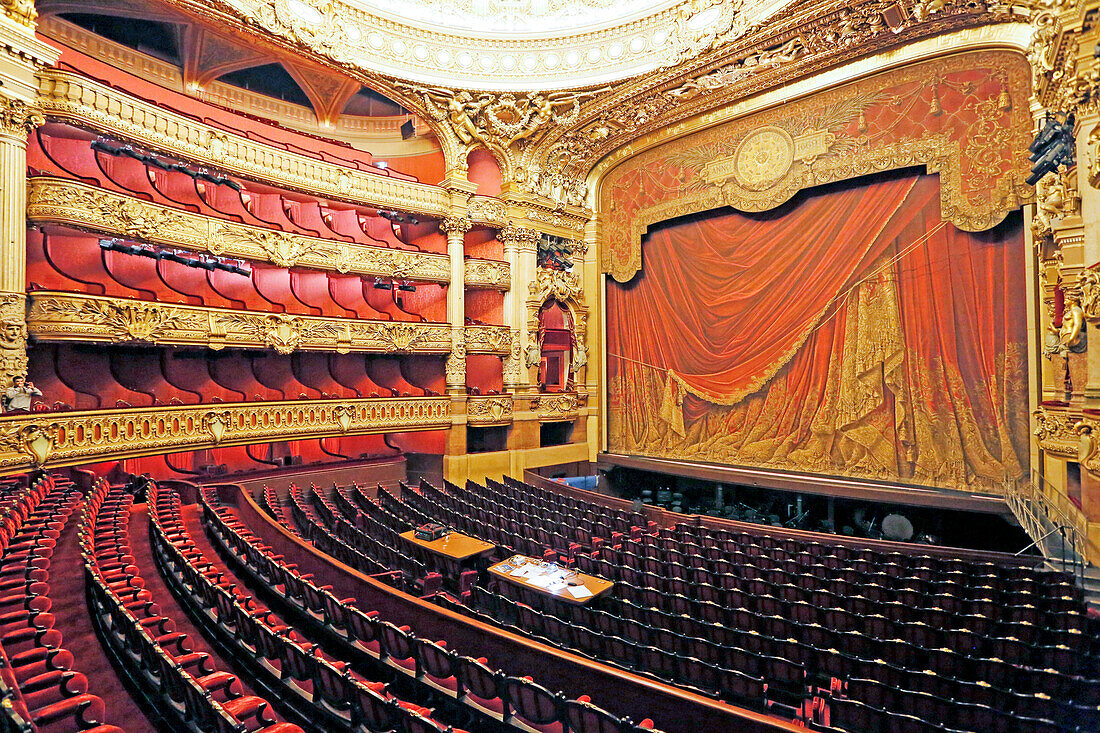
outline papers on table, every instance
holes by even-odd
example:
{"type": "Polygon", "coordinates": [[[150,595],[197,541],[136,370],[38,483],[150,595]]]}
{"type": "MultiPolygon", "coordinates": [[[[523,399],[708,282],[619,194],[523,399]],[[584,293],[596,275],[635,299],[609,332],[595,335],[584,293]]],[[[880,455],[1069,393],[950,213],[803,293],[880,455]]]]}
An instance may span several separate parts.
{"type": "Polygon", "coordinates": [[[581,586],[582,594],[578,595],[575,588],[568,586],[568,580],[576,575],[571,571],[553,564],[523,559],[522,564],[516,562],[516,558],[512,558],[511,563],[518,566],[505,565],[499,568],[500,572],[505,572],[511,577],[523,580],[529,585],[556,593],[568,589],[572,593],[574,598],[581,598],[588,597],[593,594],[581,586]]]}
{"type": "Polygon", "coordinates": [[[580,586],[569,586],[568,591],[574,598],[579,599],[591,597],[594,594],[586,587],[582,585],[580,586]]]}

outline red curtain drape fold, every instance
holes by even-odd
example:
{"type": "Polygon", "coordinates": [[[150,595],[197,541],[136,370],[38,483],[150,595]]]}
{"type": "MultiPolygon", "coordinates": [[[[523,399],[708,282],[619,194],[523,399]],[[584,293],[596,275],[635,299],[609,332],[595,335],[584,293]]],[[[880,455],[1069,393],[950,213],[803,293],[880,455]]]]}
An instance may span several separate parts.
{"type": "Polygon", "coordinates": [[[634,324],[639,338],[623,342],[624,356],[667,368],[686,391],[716,404],[732,404],[760,388],[797,351],[833,300],[890,245],[906,222],[905,211],[920,210],[939,193],[935,178],[906,176],[868,185],[839,188],[763,214],[710,217],[661,229],[651,234],[644,246],[646,287],[637,289],[632,298],[608,301],[609,320],[634,324]]]}
{"type": "Polygon", "coordinates": [[[610,449],[615,451],[909,481],[923,484],[996,490],[1004,480],[1027,472],[1026,323],[1024,283],[1022,227],[1018,216],[985,233],[966,233],[941,222],[938,176],[898,174],[887,180],[853,182],[820,190],[769,214],[719,213],[669,225],[649,235],[642,274],[629,284],[610,283],[607,292],[610,449]]]}

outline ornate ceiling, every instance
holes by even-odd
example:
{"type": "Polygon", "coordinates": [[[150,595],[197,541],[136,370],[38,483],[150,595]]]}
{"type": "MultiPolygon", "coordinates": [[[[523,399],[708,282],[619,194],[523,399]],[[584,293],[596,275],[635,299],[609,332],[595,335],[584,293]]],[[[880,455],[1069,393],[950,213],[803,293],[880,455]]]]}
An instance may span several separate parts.
{"type": "Polygon", "coordinates": [[[597,86],[675,65],[747,32],[792,2],[788,0],[745,2],[736,0],[461,0],[238,0],[223,0],[223,5],[258,28],[322,50],[338,63],[425,85],[493,91],[537,91],[597,86]]]}

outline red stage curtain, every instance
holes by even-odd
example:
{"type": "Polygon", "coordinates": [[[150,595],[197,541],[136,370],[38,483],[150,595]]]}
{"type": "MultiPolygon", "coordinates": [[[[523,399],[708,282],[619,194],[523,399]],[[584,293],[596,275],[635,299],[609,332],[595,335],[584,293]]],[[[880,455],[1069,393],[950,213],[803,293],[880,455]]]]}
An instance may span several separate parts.
{"type": "Polygon", "coordinates": [[[868,185],[839,188],[763,214],[710,217],[666,227],[650,235],[644,246],[645,285],[630,298],[608,301],[609,321],[637,323],[640,353],[623,355],[667,368],[686,391],[716,404],[733,404],[760,388],[797,350],[821,318],[830,302],[891,244],[906,221],[905,211],[919,210],[939,193],[935,178],[916,179],[910,176],[868,185]],[[629,313],[616,309],[627,305],[629,313]]]}
{"type": "Polygon", "coordinates": [[[886,180],[850,182],[812,192],[766,215],[723,213],[675,223],[652,233],[644,245],[644,272],[628,285],[609,283],[607,294],[611,450],[623,452],[958,486],[979,483],[992,488],[1006,476],[1019,476],[1027,459],[1023,299],[1009,295],[1023,291],[1022,238],[1018,217],[988,233],[970,234],[940,223],[938,176],[895,175],[886,180]]]}

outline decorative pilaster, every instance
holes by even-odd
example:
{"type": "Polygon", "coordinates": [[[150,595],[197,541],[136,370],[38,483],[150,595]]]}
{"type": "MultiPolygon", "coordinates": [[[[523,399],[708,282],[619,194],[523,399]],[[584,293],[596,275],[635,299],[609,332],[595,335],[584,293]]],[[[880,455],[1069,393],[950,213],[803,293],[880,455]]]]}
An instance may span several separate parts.
{"type": "Polygon", "coordinates": [[[447,237],[450,268],[450,282],[447,295],[447,319],[451,326],[452,351],[447,361],[445,372],[447,393],[452,394],[466,394],[466,354],[464,317],[465,284],[464,237],[472,226],[471,220],[464,217],[449,217],[440,222],[440,229],[447,237]]]}
{"type": "Polygon", "coordinates": [[[38,109],[22,100],[0,97],[0,379],[5,386],[9,384],[12,376],[26,374],[27,368],[26,286],[25,282],[26,260],[26,167],[27,134],[45,121],[38,109]]]}
{"type": "Polygon", "coordinates": [[[529,370],[524,367],[523,351],[529,339],[525,305],[523,297],[527,284],[533,278],[537,262],[537,248],[541,235],[537,230],[509,225],[500,231],[497,238],[503,243],[505,256],[509,263],[512,276],[511,286],[504,299],[504,321],[512,330],[512,342],[509,355],[505,358],[503,367],[504,387],[506,391],[515,392],[532,391],[532,386],[529,377],[529,370]]]}

